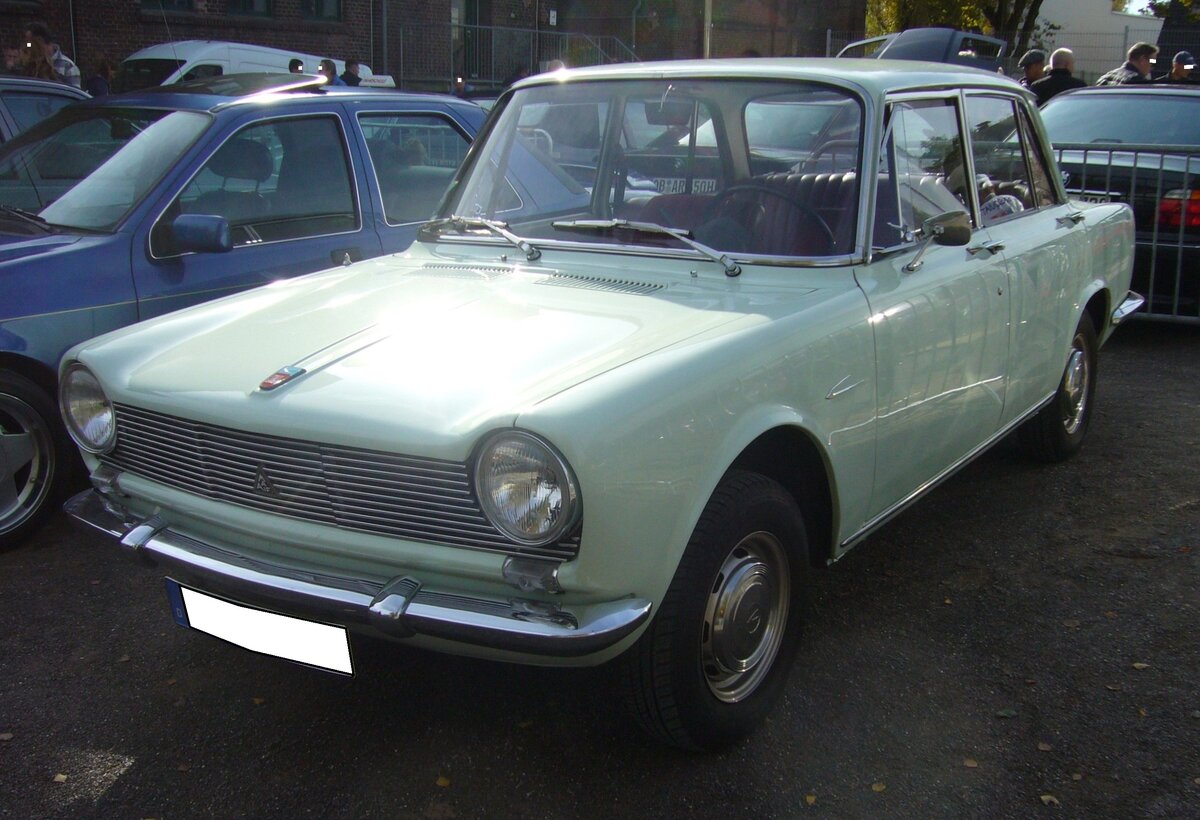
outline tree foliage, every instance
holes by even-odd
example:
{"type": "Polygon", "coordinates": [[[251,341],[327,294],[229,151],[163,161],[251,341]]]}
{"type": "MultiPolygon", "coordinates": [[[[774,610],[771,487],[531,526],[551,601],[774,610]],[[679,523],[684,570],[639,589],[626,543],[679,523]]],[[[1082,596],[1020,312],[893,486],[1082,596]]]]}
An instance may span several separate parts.
{"type": "Polygon", "coordinates": [[[1200,22],[1200,3],[1195,0],[1149,0],[1147,6],[1150,13],[1155,17],[1170,19],[1178,15],[1178,19],[1184,22],[1200,22]]]}
{"type": "Polygon", "coordinates": [[[1013,53],[1020,53],[1029,48],[1043,0],[867,0],[867,34],[871,36],[918,26],[946,26],[968,30],[976,30],[1007,40],[1013,53]]]}

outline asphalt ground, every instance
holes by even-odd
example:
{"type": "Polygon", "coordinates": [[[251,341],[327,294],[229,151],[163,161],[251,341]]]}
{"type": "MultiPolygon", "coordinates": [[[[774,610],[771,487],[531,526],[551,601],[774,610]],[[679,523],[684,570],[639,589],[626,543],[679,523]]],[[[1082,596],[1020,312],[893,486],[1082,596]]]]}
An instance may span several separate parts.
{"type": "Polygon", "coordinates": [[[702,756],[665,749],[644,739],[622,712],[607,671],[525,668],[446,657],[383,642],[356,641],[357,677],[348,680],[262,657],[173,625],[158,574],[121,558],[103,538],[80,532],[60,516],[26,546],[0,555],[0,815],[7,817],[655,817],[1200,817],[1200,390],[1200,327],[1134,322],[1102,351],[1096,413],[1084,452],[1064,465],[1030,465],[1009,442],[997,447],[815,578],[815,615],[780,707],[754,738],[723,754],[702,756]]]}

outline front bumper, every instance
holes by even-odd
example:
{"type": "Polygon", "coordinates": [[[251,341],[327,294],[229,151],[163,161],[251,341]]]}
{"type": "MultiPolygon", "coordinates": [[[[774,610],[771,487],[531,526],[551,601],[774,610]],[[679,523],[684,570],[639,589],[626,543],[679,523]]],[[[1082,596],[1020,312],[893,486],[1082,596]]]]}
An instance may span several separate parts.
{"type": "Polygon", "coordinates": [[[71,498],[64,507],[70,516],[115,538],[129,552],[147,560],[178,581],[237,602],[285,614],[353,628],[364,628],[390,638],[430,637],[497,650],[549,657],[575,658],[601,652],[633,633],[648,619],[652,603],[635,597],[571,608],[535,600],[489,598],[424,588],[418,579],[401,575],[384,583],[294,569],[243,556],[173,531],[157,518],[134,521],[121,506],[93,489],[71,498]]]}

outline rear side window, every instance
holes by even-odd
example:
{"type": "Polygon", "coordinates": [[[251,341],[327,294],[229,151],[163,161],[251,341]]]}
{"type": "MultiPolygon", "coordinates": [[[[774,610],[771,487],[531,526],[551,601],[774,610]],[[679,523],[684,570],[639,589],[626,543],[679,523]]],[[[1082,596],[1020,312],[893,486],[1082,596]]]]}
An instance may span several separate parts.
{"type": "Polygon", "coordinates": [[[982,222],[986,226],[1010,219],[1037,206],[1029,176],[1024,147],[1017,124],[1015,103],[1012,99],[986,96],[968,97],[966,108],[968,123],[972,139],[972,149],[976,172],[974,181],[982,222]]]}
{"type": "Polygon", "coordinates": [[[1064,94],[1053,99],[1040,111],[1050,143],[1142,144],[1165,145],[1196,144],[1196,123],[1200,116],[1200,95],[1179,95],[1099,92],[1064,94]]]}
{"type": "Polygon", "coordinates": [[[469,145],[467,138],[448,120],[436,115],[389,113],[359,115],[359,123],[368,146],[368,151],[379,187],[386,219],[390,225],[427,220],[433,215],[455,172],[465,156],[469,145]]]}
{"type": "Polygon", "coordinates": [[[168,225],[179,214],[213,214],[229,220],[235,247],[354,231],[359,223],[349,168],[348,154],[339,120],[332,115],[265,122],[248,126],[224,142],[210,157],[160,220],[152,236],[152,250],[157,258],[175,254],[168,225]]]}
{"type": "Polygon", "coordinates": [[[75,101],[75,98],[64,95],[29,92],[8,92],[3,94],[3,102],[16,124],[18,132],[24,131],[69,104],[75,101]]]}

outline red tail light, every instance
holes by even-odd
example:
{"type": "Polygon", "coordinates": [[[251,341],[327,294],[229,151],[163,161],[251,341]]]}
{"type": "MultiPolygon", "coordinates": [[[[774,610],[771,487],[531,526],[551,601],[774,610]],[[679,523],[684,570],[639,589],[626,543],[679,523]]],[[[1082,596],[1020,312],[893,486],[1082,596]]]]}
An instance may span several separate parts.
{"type": "Polygon", "coordinates": [[[1200,228],[1200,189],[1177,189],[1167,192],[1159,203],[1158,212],[1158,219],[1160,228],[1196,228],[1200,228]]]}

